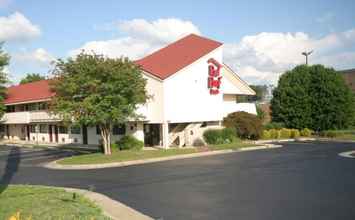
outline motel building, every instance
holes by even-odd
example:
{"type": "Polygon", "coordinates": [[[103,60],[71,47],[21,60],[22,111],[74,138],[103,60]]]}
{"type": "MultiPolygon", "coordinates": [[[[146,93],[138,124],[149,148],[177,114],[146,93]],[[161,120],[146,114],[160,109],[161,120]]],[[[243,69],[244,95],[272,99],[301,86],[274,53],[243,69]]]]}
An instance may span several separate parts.
{"type": "MultiPolygon", "coordinates": [[[[140,66],[147,81],[147,92],[151,97],[146,104],[139,107],[138,112],[145,117],[139,121],[129,121],[124,124],[114,125],[112,129],[112,141],[116,141],[124,135],[130,134],[143,141],[146,146],[158,146],[166,148],[173,146],[190,146],[197,142],[202,140],[202,134],[206,129],[222,127],[221,123],[224,117],[233,112],[242,111],[256,114],[255,103],[237,103],[237,97],[242,96],[255,95],[254,91],[231,69],[223,63],[222,54],[223,47],[222,43],[196,35],[191,34],[135,62],[140,66]]],[[[95,127],[65,127],[59,117],[48,112],[48,104],[55,94],[49,90],[48,79],[36,82],[8,87],[5,103],[7,110],[1,120],[1,133],[4,142],[15,143],[48,144],[54,145],[75,144],[81,144],[98,145],[102,142],[99,130],[95,127]]]]}

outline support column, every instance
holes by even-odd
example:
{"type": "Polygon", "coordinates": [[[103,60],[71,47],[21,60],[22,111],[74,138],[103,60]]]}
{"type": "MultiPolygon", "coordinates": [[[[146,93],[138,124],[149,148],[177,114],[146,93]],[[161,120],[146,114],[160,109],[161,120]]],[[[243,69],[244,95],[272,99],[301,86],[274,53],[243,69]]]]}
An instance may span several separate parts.
{"type": "Polygon", "coordinates": [[[164,123],[163,121],[162,128],[162,138],[163,148],[168,149],[169,147],[169,123],[165,121],[164,123]]]}
{"type": "Polygon", "coordinates": [[[144,129],[143,122],[136,122],[134,123],[130,124],[131,127],[132,125],[133,124],[134,126],[133,136],[139,140],[143,142],[144,142],[144,129]]]}

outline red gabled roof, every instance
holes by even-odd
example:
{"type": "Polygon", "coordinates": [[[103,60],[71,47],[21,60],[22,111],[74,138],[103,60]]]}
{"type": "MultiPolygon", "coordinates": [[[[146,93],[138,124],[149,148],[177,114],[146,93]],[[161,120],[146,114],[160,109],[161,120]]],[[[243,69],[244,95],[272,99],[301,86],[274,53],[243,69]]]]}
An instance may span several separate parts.
{"type": "Polygon", "coordinates": [[[42,80],[40,81],[18,85],[7,88],[7,96],[4,102],[6,104],[13,104],[17,103],[34,101],[47,99],[52,97],[56,94],[50,90],[49,81],[50,80],[42,80]]]}
{"type": "Polygon", "coordinates": [[[164,79],[172,75],[180,70],[185,67],[189,65],[208,53],[222,45],[222,43],[193,34],[187,36],[147,56],[134,62],[141,67],[145,71],[161,79],[164,79]]]}

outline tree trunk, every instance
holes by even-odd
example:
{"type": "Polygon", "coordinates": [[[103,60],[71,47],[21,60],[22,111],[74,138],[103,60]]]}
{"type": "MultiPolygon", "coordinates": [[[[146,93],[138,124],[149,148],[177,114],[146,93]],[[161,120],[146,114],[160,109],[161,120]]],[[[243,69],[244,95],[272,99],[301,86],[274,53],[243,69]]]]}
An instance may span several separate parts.
{"type": "Polygon", "coordinates": [[[100,128],[101,135],[103,139],[103,144],[104,154],[109,155],[111,154],[111,135],[110,128],[111,128],[110,124],[105,124],[107,125],[101,125],[99,126],[100,128]]]}

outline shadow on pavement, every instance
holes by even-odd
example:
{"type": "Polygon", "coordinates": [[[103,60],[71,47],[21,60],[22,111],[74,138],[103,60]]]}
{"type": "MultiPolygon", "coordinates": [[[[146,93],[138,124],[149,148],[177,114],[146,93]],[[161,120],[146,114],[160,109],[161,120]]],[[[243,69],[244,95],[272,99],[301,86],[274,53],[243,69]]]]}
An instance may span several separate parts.
{"type": "Polygon", "coordinates": [[[18,170],[21,158],[20,157],[20,149],[16,147],[12,148],[11,149],[6,162],[6,166],[3,174],[0,179],[0,194],[4,191],[5,191],[7,187],[10,183],[14,175],[18,170]]]}

